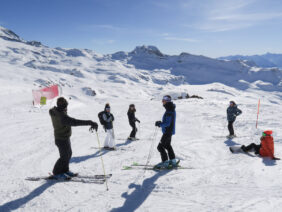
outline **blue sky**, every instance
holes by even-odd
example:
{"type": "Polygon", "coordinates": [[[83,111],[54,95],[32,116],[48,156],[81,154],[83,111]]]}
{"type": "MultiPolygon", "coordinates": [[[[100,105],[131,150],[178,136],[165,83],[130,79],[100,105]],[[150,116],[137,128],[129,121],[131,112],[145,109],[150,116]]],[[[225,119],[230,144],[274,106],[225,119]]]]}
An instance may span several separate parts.
{"type": "Polygon", "coordinates": [[[177,54],[184,52],[214,57],[238,54],[250,55],[269,52],[282,53],[282,0],[0,0],[0,25],[13,30],[23,38],[27,40],[38,40],[51,47],[80,48],[92,49],[99,53],[112,53],[118,51],[131,51],[138,45],[155,45],[163,52],[169,54],[177,54]]]}

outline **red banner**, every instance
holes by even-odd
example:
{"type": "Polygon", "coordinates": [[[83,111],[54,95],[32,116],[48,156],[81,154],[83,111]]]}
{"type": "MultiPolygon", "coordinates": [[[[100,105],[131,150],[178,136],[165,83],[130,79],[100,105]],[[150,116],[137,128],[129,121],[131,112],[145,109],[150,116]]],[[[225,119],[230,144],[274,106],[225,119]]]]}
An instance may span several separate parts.
{"type": "Polygon", "coordinates": [[[32,91],[33,97],[33,103],[36,104],[40,104],[41,97],[46,97],[47,101],[48,100],[52,99],[58,96],[59,94],[59,89],[58,85],[54,85],[52,86],[43,88],[43,89],[38,90],[34,90],[32,91]]]}

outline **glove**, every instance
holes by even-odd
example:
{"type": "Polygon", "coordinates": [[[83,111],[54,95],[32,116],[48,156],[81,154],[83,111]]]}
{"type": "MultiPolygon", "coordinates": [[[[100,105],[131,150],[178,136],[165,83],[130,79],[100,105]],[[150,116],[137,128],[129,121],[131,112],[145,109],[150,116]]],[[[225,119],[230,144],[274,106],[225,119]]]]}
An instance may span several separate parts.
{"type": "Polygon", "coordinates": [[[98,129],[98,124],[96,122],[92,122],[91,125],[90,129],[88,130],[92,132],[95,130],[96,132],[98,129]]]}
{"type": "Polygon", "coordinates": [[[160,127],[161,123],[161,121],[156,121],[155,124],[155,126],[160,127]]]}
{"type": "Polygon", "coordinates": [[[140,123],[141,123],[140,120],[136,119],[137,122],[140,123]]]}

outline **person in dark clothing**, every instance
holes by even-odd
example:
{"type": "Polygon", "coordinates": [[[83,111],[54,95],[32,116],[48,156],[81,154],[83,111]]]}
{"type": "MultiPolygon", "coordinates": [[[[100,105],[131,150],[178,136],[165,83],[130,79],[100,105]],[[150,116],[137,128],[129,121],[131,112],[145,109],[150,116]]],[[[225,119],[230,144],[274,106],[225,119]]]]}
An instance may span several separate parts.
{"type": "Polygon", "coordinates": [[[115,139],[113,125],[114,117],[112,113],[111,114],[111,109],[109,104],[108,102],[105,106],[103,115],[102,117],[105,124],[104,123],[104,128],[107,134],[107,135],[104,142],[104,147],[105,149],[114,150],[116,149],[115,144],[115,139]]]}
{"type": "Polygon", "coordinates": [[[243,113],[242,112],[239,108],[238,110],[236,103],[234,101],[230,101],[230,104],[228,108],[227,109],[227,117],[228,123],[229,137],[231,137],[235,136],[234,131],[233,124],[235,121],[237,116],[238,116],[243,113]]]}
{"type": "Polygon", "coordinates": [[[171,145],[171,139],[173,134],[174,136],[175,132],[175,128],[176,116],[175,107],[176,107],[171,100],[171,96],[167,95],[162,98],[163,106],[165,107],[166,111],[163,116],[162,121],[157,121],[154,125],[162,128],[162,130],[163,134],[160,142],[157,148],[161,155],[162,162],[156,165],[156,168],[159,168],[168,167],[169,165],[176,166],[179,162],[176,161],[174,151],[171,145]],[[170,160],[167,159],[169,158],[170,160]]]}
{"type": "Polygon", "coordinates": [[[68,103],[66,99],[62,97],[57,99],[57,107],[53,107],[53,108],[49,110],[49,115],[50,114],[54,130],[55,143],[58,148],[60,156],[55,165],[53,170],[53,174],[55,178],[60,179],[66,179],[70,177],[74,176],[74,173],[69,170],[69,162],[71,158],[72,154],[71,144],[70,139],[72,133],[71,126],[85,126],[90,125],[92,130],[96,130],[97,132],[98,127],[97,123],[90,120],[80,120],[72,118],[67,115],[67,109],[68,103]]]}
{"type": "Polygon", "coordinates": [[[136,136],[137,131],[136,124],[135,122],[139,122],[140,124],[140,122],[135,116],[136,108],[135,110],[135,105],[133,104],[132,103],[129,107],[129,109],[127,113],[130,126],[132,127],[132,130],[128,139],[131,140],[136,140],[135,136],[136,136]]]}

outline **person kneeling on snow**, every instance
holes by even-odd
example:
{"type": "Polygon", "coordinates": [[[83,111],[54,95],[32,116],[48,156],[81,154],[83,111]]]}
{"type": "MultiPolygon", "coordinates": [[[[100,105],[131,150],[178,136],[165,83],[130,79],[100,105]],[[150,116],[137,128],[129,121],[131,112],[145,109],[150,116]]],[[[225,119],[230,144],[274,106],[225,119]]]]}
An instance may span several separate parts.
{"type": "Polygon", "coordinates": [[[242,144],[241,149],[245,152],[254,151],[256,155],[257,154],[258,154],[263,157],[269,157],[272,159],[278,159],[274,157],[274,143],[271,130],[267,130],[262,133],[262,137],[260,138],[261,142],[260,145],[253,143],[247,146],[243,145],[242,144]]]}
{"type": "Polygon", "coordinates": [[[112,113],[110,113],[110,105],[107,103],[105,106],[104,112],[102,116],[104,123],[104,127],[107,134],[106,139],[105,137],[104,147],[105,149],[114,150],[115,150],[115,142],[113,126],[114,117],[112,113]]]}
{"type": "Polygon", "coordinates": [[[176,116],[175,107],[176,107],[171,100],[171,96],[167,95],[163,97],[162,102],[166,110],[163,116],[162,121],[157,121],[154,125],[162,128],[162,130],[163,134],[160,142],[157,148],[161,155],[162,162],[156,165],[155,168],[167,168],[170,166],[177,167],[179,161],[176,160],[174,151],[171,145],[171,141],[172,137],[175,133],[175,128],[176,116]],[[167,159],[169,158],[170,160],[167,159]]]}
{"type": "Polygon", "coordinates": [[[71,126],[85,126],[89,125],[92,127],[89,129],[94,129],[97,131],[98,127],[97,123],[90,120],[79,120],[72,118],[67,115],[67,109],[68,103],[66,99],[62,97],[57,99],[57,107],[53,107],[53,108],[49,110],[49,115],[50,114],[54,130],[55,143],[59,150],[60,157],[57,161],[55,165],[53,170],[53,174],[55,179],[61,179],[65,180],[71,177],[75,176],[75,174],[69,170],[69,162],[71,158],[72,154],[70,139],[72,133],[71,126]]]}

